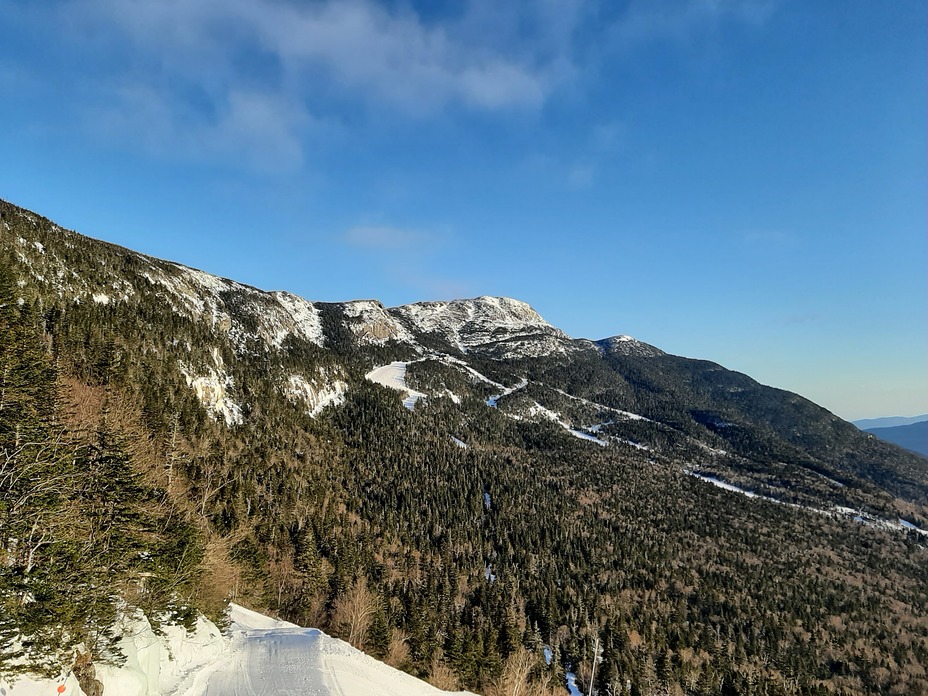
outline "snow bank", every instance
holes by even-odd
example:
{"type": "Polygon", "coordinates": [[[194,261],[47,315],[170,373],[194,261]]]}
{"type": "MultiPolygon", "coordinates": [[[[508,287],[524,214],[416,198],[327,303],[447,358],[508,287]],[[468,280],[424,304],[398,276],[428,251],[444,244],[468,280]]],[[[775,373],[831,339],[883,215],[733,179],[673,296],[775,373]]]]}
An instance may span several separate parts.
{"type": "MultiPolygon", "coordinates": [[[[274,619],[233,604],[229,611],[230,627],[224,637],[213,623],[201,618],[191,634],[178,627],[167,627],[162,635],[156,635],[142,615],[130,616],[123,624],[122,648],[128,660],[119,668],[98,666],[97,677],[104,685],[104,696],[253,696],[257,694],[309,694],[316,696],[436,696],[447,694],[416,678],[392,668],[359,651],[343,641],[332,638],[317,630],[274,619]]],[[[13,685],[0,680],[0,696],[55,696],[62,684],[65,696],[85,696],[73,676],[56,680],[19,679],[13,685]]]]}
{"type": "MultiPolygon", "coordinates": [[[[180,626],[164,626],[162,635],[156,635],[148,621],[139,613],[125,618],[119,627],[122,634],[120,646],[126,658],[125,663],[118,667],[96,665],[96,677],[104,686],[104,696],[157,696],[161,695],[196,696],[201,693],[195,686],[204,674],[230,654],[230,643],[213,623],[201,617],[190,635],[180,626]]],[[[9,696],[54,696],[61,685],[65,686],[64,696],[85,696],[74,677],[70,674],[65,678],[54,680],[23,678],[11,684],[0,681],[0,693],[9,696]]]]}

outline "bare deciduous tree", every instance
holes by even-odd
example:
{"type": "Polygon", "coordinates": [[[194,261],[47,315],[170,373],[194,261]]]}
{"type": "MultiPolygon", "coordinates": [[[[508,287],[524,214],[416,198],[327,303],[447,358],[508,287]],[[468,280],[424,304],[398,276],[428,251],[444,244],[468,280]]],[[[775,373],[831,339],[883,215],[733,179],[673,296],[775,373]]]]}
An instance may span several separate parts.
{"type": "Polygon", "coordinates": [[[360,577],[347,593],[337,601],[334,622],[337,629],[345,635],[348,642],[362,650],[377,607],[377,597],[368,587],[365,577],[360,577]]]}

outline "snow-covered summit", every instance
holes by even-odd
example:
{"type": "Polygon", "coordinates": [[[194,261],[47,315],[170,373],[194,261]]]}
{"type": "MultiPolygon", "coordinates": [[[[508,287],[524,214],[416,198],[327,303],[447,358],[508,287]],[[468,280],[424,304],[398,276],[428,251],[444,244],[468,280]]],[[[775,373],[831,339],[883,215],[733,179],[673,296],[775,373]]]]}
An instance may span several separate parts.
{"type": "Polygon", "coordinates": [[[474,299],[414,303],[387,310],[415,333],[437,336],[463,352],[498,352],[507,357],[522,355],[543,355],[566,351],[569,347],[570,337],[548,323],[528,303],[505,297],[482,296],[474,299]]]}
{"type": "Polygon", "coordinates": [[[595,342],[595,344],[602,353],[608,354],[641,357],[657,357],[667,354],[654,346],[626,335],[620,335],[603,339],[595,342]]]}

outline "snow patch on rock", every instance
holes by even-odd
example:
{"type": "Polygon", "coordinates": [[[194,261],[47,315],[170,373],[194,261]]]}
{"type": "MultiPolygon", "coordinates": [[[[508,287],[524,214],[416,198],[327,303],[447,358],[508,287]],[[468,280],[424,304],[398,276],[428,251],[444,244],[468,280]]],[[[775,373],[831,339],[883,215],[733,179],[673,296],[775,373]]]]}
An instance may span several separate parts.
{"type": "Polygon", "coordinates": [[[324,338],[322,323],[319,311],[312,303],[296,295],[286,292],[277,292],[272,293],[292,323],[284,324],[273,341],[275,347],[280,347],[288,335],[293,333],[318,346],[323,346],[324,338]]]}
{"type": "Polygon", "coordinates": [[[318,381],[309,381],[304,376],[297,374],[290,375],[284,390],[285,395],[292,401],[305,404],[310,415],[314,417],[323,411],[326,407],[343,403],[348,387],[346,382],[336,379],[331,379],[325,369],[320,369],[318,381]]]}
{"type": "Polygon", "coordinates": [[[194,390],[200,402],[211,416],[217,419],[221,417],[228,427],[241,424],[243,420],[241,407],[230,398],[229,391],[234,387],[232,377],[225,372],[224,364],[218,350],[214,349],[212,354],[214,365],[206,367],[206,374],[197,374],[191,369],[181,364],[181,371],[188,386],[194,390]]]}
{"type": "Polygon", "coordinates": [[[571,346],[569,337],[549,324],[528,304],[511,298],[482,296],[474,299],[440,302],[423,302],[392,308],[390,313],[405,322],[417,332],[437,335],[462,352],[479,351],[494,351],[505,357],[539,356],[566,352],[571,346]]]}

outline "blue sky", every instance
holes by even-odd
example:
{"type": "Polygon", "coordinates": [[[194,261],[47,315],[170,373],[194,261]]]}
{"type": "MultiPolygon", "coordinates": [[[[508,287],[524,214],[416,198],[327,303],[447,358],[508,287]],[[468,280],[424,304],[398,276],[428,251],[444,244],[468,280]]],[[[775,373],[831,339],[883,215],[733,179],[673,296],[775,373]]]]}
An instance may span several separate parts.
{"type": "Polygon", "coordinates": [[[923,0],[675,0],[498,2],[229,0],[11,0],[0,4],[0,196],[78,231],[267,289],[287,289],[312,300],[381,299],[386,305],[489,294],[522,298],[572,336],[595,338],[627,333],[674,353],[713,360],[773,385],[799,392],[847,419],[928,412],[928,277],[926,98],[928,24],[923,0]]]}

